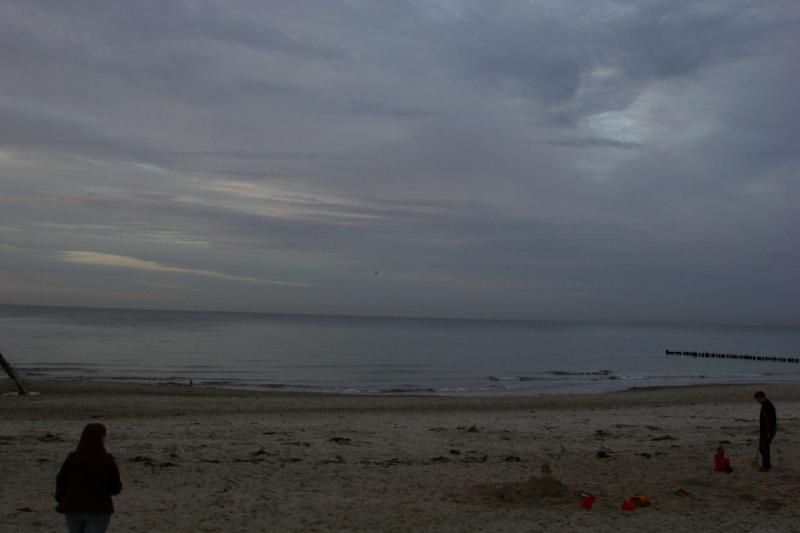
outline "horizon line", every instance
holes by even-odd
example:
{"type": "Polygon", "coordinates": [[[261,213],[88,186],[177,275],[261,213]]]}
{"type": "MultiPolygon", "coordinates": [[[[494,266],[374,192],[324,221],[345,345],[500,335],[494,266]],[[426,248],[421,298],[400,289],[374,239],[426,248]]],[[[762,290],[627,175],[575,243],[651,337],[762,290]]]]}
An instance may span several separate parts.
{"type": "Polygon", "coordinates": [[[247,315],[276,315],[306,317],[318,317],[352,319],[401,320],[439,321],[485,322],[576,324],[656,326],[736,327],[757,328],[761,327],[793,329],[800,328],[800,324],[736,323],[693,321],[624,320],[616,319],[603,320],[598,319],[528,318],[496,318],[427,316],[415,315],[364,315],[343,313],[299,312],[207,309],[192,309],[80,305],[48,304],[26,304],[10,302],[0,302],[0,307],[37,308],[41,309],[52,308],[58,309],[157,312],[247,315]]]}

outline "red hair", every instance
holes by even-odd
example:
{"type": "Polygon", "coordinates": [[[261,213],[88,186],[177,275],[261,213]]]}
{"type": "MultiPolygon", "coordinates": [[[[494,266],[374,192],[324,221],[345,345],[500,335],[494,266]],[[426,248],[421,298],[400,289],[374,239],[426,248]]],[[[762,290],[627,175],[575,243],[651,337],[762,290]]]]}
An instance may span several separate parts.
{"type": "Polygon", "coordinates": [[[79,442],[76,449],[76,453],[83,456],[89,456],[104,455],[107,453],[103,439],[107,433],[106,427],[102,424],[98,423],[91,423],[86,425],[82,432],[79,442]]]}

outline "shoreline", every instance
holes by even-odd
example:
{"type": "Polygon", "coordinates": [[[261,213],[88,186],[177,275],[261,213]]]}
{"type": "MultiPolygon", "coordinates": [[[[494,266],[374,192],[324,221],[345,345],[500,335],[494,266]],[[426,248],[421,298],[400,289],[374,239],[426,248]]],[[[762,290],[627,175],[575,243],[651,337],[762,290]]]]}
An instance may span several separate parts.
{"type": "MultiPolygon", "coordinates": [[[[267,391],[170,384],[125,383],[95,380],[24,380],[32,396],[17,396],[16,389],[10,379],[0,380],[0,397],[33,400],[33,405],[15,405],[23,411],[41,411],[52,398],[67,403],[61,408],[68,408],[71,399],[85,401],[98,397],[106,398],[109,409],[123,399],[140,398],[144,403],[135,411],[144,416],[154,416],[160,411],[158,400],[168,400],[181,403],[186,412],[202,411],[210,414],[294,411],[329,409],[366,411],[419,409],[436,411],[483,410],[549,409],[605,407],[630,407],[660,406],[673,401],[701,403],[732,403],[752,400],[752,394],[757,390],[766,389],[790,401],[800,401],[800,384],[787,383],[713,384],[675,385],[636,387],[615,391],[564,394],[544,393],[529,395],[458,396],[452,395],[394,394],[354,394],[329,392],[267,391]]],[[[165,414],[173,414],[173,409],[164,406],[165,414]]],[[[0,413],[0,419],[16,410],[0,413]]]]}
{"type": "Polygon", "coordinates": [[[41,419],[56,418],[85,419],[88,413],[91,418],[139,418],[202,415],[219,416],[228,414],[253,416],[286,413],[342,413],[485,412],[580,409],[664,408],[674,402],[681,404],[723,404],[751,402],[755,390],[766,389],[771,397],[776,395],[788,401],[800,403],[800,384],[715,384],[632,388],[620,391],[574,394],[543,394],[523,396],[366,395],[314,392],[254,391],[209,387],[122,383],[84,380],[27,380],[26,384],[33,395],[19,397],[11,380],[0,380],[0,399],[6,400],[7,409],[0,410],[0,420],[11,420],[34,416],[41,419]]]}
{"type": "MultiPolygon", "coordinates": [[[[174,382],[156,382],[84,378],[22,378],[22,382],[34,393],[38,392],[36,388],[60,394],[98,393],[109,394],[133,393],[151,395],[179,395],[262,397],[336,397],[359,398],[431,398],[489,400],[601,396],[611,396],[619,394],[672,390],[703,390],[726,389],[749,387],[754,389],[775,388],[790,390],[796,388],[800,391],[800,382],[783,381],[719,382],[633,386],[616,389],[601,389],[584,392],[532,392],[481,394],[477,393],[463,394],[408,392],[395,391],[387,392],[354,392],[311,390],[298,390],[280,387],[272,388],[238,387],[218,385],[193,384],[174,382]]],[[[16,387],[4,374],[0,379],[0,394],[15,393],[16,387]]]]}
{"type": "MultiPolygon", "coordinates": [[[[123,491],[116,499],[111,531],[594,531],[793,531],[800,518],[794,499],[800,460],[794,452],[794,435],[800,435],[800,385],[702,385],[661,387],[594,394],[506,397],[374,396],[247,391],[210,388],[72,381],[25,381],[38,396],[0,395],[0,476],[3,480],[0,515],[8,532],[63,530],[63,517],[55,512],[52,495],[56,471],[87,422],[101,422],[109,428],[109,447],[122,471],[123,491]],[[758,404],[751,398],[756,389],[764,389],[778,409],[779,431],[773,446],[774,471],[764,475],[749,467],[758,442],[758,404]],[[734,468],[732,475],[713,471],[712,459],[716,446],[725,446],[734,468]],[[620,509],[623,498],[647,494],[654,505],[631,512],[620,509]],[[593,509],[581,509],[580,494],[586,490],[598,497],[593,509]]],[[[0,380],[0,393],[15,390],[10,380],[0,380]]]]}

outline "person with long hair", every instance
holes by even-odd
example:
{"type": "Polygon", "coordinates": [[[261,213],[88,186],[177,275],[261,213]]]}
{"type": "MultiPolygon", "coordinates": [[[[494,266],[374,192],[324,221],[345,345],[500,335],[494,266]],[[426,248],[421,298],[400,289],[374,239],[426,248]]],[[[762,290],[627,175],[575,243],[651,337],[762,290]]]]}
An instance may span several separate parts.
{"type": "Polygon", "coordinates": [[[112,497],[121,491],[122,485],[118,468],[112,455],[107,452],[105,445],[106,427],[99,423],[89,423],[83,430],[77,448],[70,453],[62,465],[57,476],[55,498],[58,503],[56,510],[65,514],[67,526],[69,533],[106,533],[114,509],[112,497]]]}

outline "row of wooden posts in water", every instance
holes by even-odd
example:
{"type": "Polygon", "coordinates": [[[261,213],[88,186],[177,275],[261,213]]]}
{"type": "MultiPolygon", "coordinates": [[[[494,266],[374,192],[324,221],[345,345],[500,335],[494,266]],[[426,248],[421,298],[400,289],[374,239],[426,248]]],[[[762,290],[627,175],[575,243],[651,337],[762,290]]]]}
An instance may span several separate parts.
{"type": "Polygon", "coordinates": [[[786,363],[800,363],[800,358],[776,356],[764,356],[745,354],[732,354],[718,353],[690,351],[671,351],[669,349],[665,350],[666,355],[687,356],[697,358],[730,359],[757,361],[779,362],[786,363]]]}

